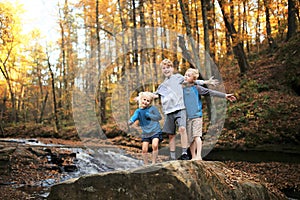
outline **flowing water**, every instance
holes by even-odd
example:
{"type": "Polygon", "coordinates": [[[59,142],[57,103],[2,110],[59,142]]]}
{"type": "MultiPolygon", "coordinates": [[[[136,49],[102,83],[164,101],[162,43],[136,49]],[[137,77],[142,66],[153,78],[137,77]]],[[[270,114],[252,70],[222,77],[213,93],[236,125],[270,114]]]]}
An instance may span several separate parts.
{"type": "MultiPolygon", "coordinates": [[[[75,153],[76,155],[73,161],[76,166],[76,170],[72,170],[72,172],[68,172],[65,170],[61,169],[61,173],[60,182],[62,182],[72,178],[76,178],[84,175],[105,172],[120,170],[126,170],[136,168],[143,165],[143,162],[128,155],[126,155],[125,151],[117,148],[109,147],[103,147],[95,149],[66,147],[67,146],[52,144],[44,144],[34,139],[0,139],[0,143],[10,143],[6,146],[9,146],[9,144],[16,143],[19,145],[25,145],[35,147],[52,147],[58,148],[63,151],[72,152],[69,154],[75,153]]],[[[49,188],[53,185],[57,183],[57,179],[48,179],[39,181],[32,185],[18,185],[12,184],[12,187],[14,187],[24,191],[27,193],[32,194],[33,199],[44,199],[48,196],[49,192],[49,188]]],[[[48,159],[50,163],[51,161],[50,155],[48,159]]]]}

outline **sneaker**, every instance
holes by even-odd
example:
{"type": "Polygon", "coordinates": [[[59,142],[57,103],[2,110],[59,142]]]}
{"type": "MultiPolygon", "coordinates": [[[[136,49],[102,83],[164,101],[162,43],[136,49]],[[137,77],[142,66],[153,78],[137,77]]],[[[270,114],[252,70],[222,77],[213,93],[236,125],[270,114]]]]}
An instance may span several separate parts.
{"type": "Polygon", "coordinates": [[[178,159],[179,160],[190,160],[190,158],[187,153],[183,153],[178,159]]]}

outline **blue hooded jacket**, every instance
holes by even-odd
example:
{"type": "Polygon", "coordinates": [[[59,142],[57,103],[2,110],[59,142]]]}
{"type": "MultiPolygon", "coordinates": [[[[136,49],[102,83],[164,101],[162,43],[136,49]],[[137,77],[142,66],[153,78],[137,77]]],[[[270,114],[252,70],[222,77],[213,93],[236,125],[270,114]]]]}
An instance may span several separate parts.
{"type": "Polygon", "coordinates": [[[190,119],[201,117],[202,117],[202,105],[201,96],[207,96],[207,95],[220,97],[221,98],[225,98],[227,94],[213,90],[208,89],[204,87],[197,85],[190,85],[188,86],[184,86],[183,89],[184,103],[186,108],[187,118],[190,119]]]}

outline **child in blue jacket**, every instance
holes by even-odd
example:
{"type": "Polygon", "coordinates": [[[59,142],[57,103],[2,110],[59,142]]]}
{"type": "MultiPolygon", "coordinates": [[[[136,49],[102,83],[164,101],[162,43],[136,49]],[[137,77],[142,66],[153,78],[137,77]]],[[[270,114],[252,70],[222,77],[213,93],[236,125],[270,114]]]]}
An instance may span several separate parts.
{"type": "Polygon", "coordinates": [[[199,76],[199,73],[197,69],[189,68],[185,73],[184,77],[183,90],[184,104],[185,104],[187,119],[187,130],[188,140],[190,145],[190,149],[192,157],[192,160],[202,160],[201,152],[202,150],[202,106],[201,95],[207,95],[216,96],[221,98],[225,98],[231,102],[236,100],[236,97],[232,94],[227,94],[213,90],[208,89],[199,85],[195,85],[195,82],[199,76]]]}
{"type": "Polygon", "coordinates": [[[159,142],[161,142],[163,138],[161,128],[159,122],[162,118],[160,114],[160,113],[156,107],[151,105],[152,101],[154,97],[154,94],[150,92],[140,92],[138,97],[137,99],[139,103],[139,108],[135,110],[134,114],[131,117],[128,123],[130,125],[131,125],[137,120],[139,120],[139,126],[141,126],[142,130],[142,155],[144,163],[146,166],[148,163],[148,151],[149,143],[151,144],[152,142],[152,164],[155,164],[157,160],[159,142]]]}

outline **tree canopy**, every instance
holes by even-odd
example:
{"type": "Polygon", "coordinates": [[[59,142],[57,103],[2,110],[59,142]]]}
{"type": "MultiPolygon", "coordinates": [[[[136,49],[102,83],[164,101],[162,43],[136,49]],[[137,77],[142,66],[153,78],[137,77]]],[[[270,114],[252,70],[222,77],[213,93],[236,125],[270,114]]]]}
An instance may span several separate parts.
{"type": "MultiPolygon", "coordinates": [[[[104,123],[112,119],[115,111],[119,109],[129,112],[133,97],[141,90],[155,91],[162,78],[159,72],[158,64],[162,59],[167,57],[173,61],[179,72],[183,72],[188,67],[200,68],[201,76],[208,79],[210,75],[215,75],[215,71],[206,63],[214,63],[220,71],[228,65],[235,65],[239,74],[243,75],[249,68],[249,56],[257,55],[265,43],[269,44],[268,51],[274,51],[277,41],[288,39],[297,32],[299,23],[299,1],[293,0],[286,1],[278,0],[272,2],[267,0],[244,1],[234,0],[227,1],[219,0],[186,1],[164,0],[133,0],[127,1],[121,0],[113,1],[93,0],[70,1],[66,0],[57,4],[58,28],[59,39],[53,43],[44,45],[41,41],[42,36],[39,30],[33,30],[31,34],[22,35],[22,21],[20,17],[21,5],[14,5],[7,1],[0,1],[0,59],[1,75],[0,80],[1,94],[1,128],[8,123],[33,121],[37,123],[45,123],[55,121],[58,130],[61,124],[72,123],[72,111],[81,107],[72,108],[72,103],[81,103],[84,99],[89,106],[84,109],[95,109],[99,120],[104,123]],[[79,101],[74,100],[74,92],[79,91],[83,92],[75,98],[83,98],[79,101]],[[116,105],[113,101],[122,99],[123,105],[116,105]],[[53,55],[58,55],[57,60],[53,61],[53,55]]],[[[128,119],[128,115],[121,116],[128,119]]]]}

